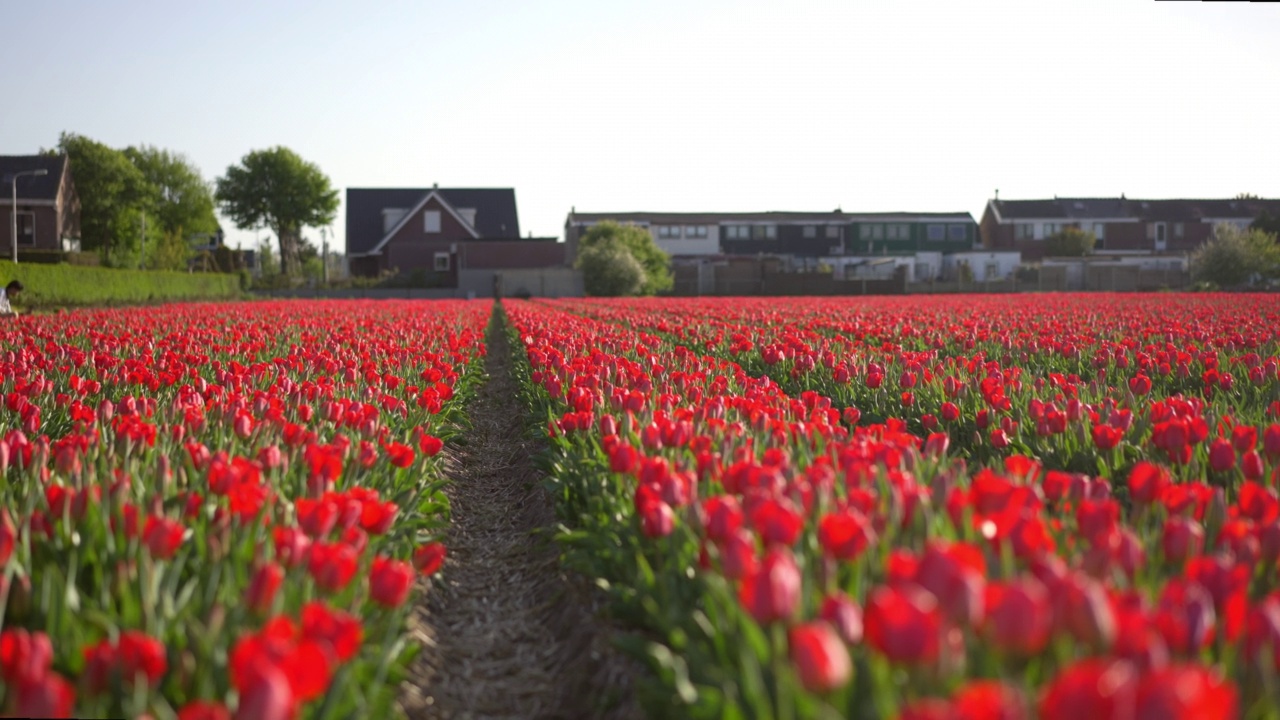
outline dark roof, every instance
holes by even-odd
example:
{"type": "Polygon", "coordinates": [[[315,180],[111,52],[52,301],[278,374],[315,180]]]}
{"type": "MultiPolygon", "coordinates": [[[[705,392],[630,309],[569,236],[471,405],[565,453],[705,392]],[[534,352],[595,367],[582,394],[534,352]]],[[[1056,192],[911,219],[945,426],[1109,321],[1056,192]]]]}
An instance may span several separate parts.
{"type": "Polygon", "coordinates": [[[1166,199],[1154,200],[1115,198],[1055,198],[1051,200],[991,200],[1003,220],[1032,219],[1104,219],[1119,218],[1170,221],[1186,221],[1197,222],[1205,218],[1252,219],[1265,209],[1274,214],[1280,211],[1280,200],[1268,199],[1245,200],[1241,199],[1166,199]]]}
{"type": "Polygon", "coordinates": [[[909,220],[914,219],[963,220],[974,222],[970,212],[937,213],[917,212],[852,213],[848,212],[804,212],[782,211],[756,212],[695,212],[689,213],[667,212],[634,212],[588,213],[572,211],[567,218],[567,224],[600,222],[606,220],[653,224],[707,224],[730,223],[735,221],[748,222],[772,221],[777,222],[846,222],[909,220]]]}
{"type": "MultiPolygon", "coordinates": [[[[346,234],[347,252],[356,254],[371,251],[384,236],[382,210],[386,208],[410,209],[418,205],[433,188],[348,188],[346,200],[346,234]]],[[[435,188],[437,193],[456,210],[474,207],[476,229],[481,238],[503,238],[518,237],[520,233],[514,188],[435,188]]]]}
{"type": "Polygon", "coordinates": [[[56,200],[64,165],[67,160],[66,155],[58,156],[33,155],[31,156],[0,156],[0,178],[3,178],[2,188],[4,198],[10,198],[12,191],[9,185],[11,174],[44,168],[48,173],[43,176],[24,176],[18,180],[18,199],[56,200]]]}

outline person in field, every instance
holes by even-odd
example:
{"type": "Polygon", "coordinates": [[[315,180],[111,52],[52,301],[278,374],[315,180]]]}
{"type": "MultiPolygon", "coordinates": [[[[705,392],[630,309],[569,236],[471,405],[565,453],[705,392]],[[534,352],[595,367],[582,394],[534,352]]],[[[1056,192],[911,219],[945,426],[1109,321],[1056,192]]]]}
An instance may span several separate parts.
{"type": "Polygon", "coordinates": [[[5,316],[16,317],[17,313],[12,307],[11,300],[24,290],[23,284],[17,280],[12,280],[2,289],[0,289],[0,316],[5,316]]]}

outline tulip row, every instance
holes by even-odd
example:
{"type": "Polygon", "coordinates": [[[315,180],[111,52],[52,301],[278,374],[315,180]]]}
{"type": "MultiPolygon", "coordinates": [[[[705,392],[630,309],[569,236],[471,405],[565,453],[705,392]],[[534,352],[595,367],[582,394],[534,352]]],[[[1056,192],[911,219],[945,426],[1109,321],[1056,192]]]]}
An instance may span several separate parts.
{"type": "Polygon", "coordinates": [[[372,716],[391,709],[398,681],[413,654],[403,622],[416,576],[436,573],[446,552],[436,539],[447,522],[448,506],[436,457],[474,384],[490,306],[486,303],[277,303],[184,305],[26,317],[0,328],[0,684],[0,710],[24,717],[109,716],[196,719],[372,716]]]}
{"type": "Polygon", "coordinates": [[[916,434],[942,433],[971,460],[996,461],[1012,453],[1034,455],[1054,469],[1121,476],[1144,458],[1167,463],[1180,479],[1212,478],[1229,487],[1241,481],[1260,481],[1276,472],[1274,461],[1280,454],[1280,303],[1270,296],[1201,296],[1113,297],[1060,296],[1036,318],[1032,299],[1002,300],[933,298],[905,305],[901,298],[803,300],[765,305],[757,301],[711,302],[696,311],[684,303],[627,303],[565,301],[561,306],[588,316],[650,331],[739,362],[749,373],[776,377],[787,392],[816,391],[870,419],[902,418],[916,434]],[[699,320],[676,326],[672,318],[691,313],[699,320]],[[900,341],[884,339],[900,328],[900,341]]]}
{"type": "Polygon", "coordinates": [[[932,326],[908,309],[873,305],[867,316],[837,304],[771,301],[767,311],[746,301],[510,302],[507,310],[527,363],[528,403],[548,419],[568,558],[611,590],[619,614],[645,632],[633,645],[655,669],[654,708],[679,696],[686,716],[829,717],[1236,717],[1278,717],[1280,506],[1276,493],[1276,327],[1275,300],[1168,297],[1147,305],[1098,299],[1088,318],[1103,333],[1095,341],[1058,311],[1076,297],[1034,313],[1028,308],[965,319],[979,300],[931,300],[932,326]],[[1078,454],[1063,453],[1018,428],[1056,422],[1074,399],[1078,415],[1062,419],[1089,441],[1107,427],[1121,431],[1127,454],[1081,471],[1078,454]],[[771,365],[756,340],[799,327],[831,340],[842,322],[866,359],[779,352],[780,386],[743,358],[771,365]],[[919,385],[986,418],[1009,442],[993,444],[935,425],[905,396],[919,385]],[[1108,385],[1124,362],[1158,369],[1161,353],[1187,354],[1201,376],[1195,392],[1167,374],[1137,374],[1169,396],[1135,410],[1145,382],[1108,385]],[[899,374],[898,404],[862,409],[833,374],[843,361],[858,368],[859,394],[890,373],[899,374]],[[1140,328],[1149,345],[1106,336],[1106,328],[1140,328]],[[1226,367],[1249,369],[1249,385],[1223,382],[1226,367]],[[761,330],[723,318],[760,312],[761,330]],[[1219,449],[1227,442],[1236,462],[1229,467],[1219,449]]]}

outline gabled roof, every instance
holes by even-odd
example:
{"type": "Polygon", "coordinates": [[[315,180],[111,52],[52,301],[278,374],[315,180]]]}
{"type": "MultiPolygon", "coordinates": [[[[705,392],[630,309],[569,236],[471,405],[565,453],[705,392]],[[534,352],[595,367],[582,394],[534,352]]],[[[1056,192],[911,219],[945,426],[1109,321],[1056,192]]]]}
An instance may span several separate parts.
{"type": "Polygon", "coordinates": [[[25,175],[18,180],[18,193],[19,199],[55,201],[57,197],[67,159],[65,155],[56,156],[38,155],[29,156],[0,156],[0,193],[6,201],[11,198],[12,190],[9,184],[11,177],[14,173],[42,169],[46,170],[47,174],[43,176],[35,176],[25,175]]]}
{"type": "Polygon", "coordinates": [[[370,253],[385,239],[382,210],[390,208],[407,209],[420,207],[433,192],[455,211],[462,208],[474,208],[476,212],[474,229],[479,238],[514,238],[520,235],[514,190],[510,188],[348,188],[346,199],[346,231],[347,253],[357,255],[370,253]]]}
{"type": "Polygon", "coordinates": [[[1051,200],[991,200],[988,205],[995,209],[1001,221],[1038,219],[1087,220],[1092,219],[1173,221],[1178,222],[1198,222],[1204,219],[1253,219],[1264,209],[1273,214],[1280,212],[1280,200],[1266,199],[1171,199],[1153,200],[1121,198],[1055,198],[1051,200]]]}
{"type": "Polygon", "coordinates": [[[714,224],[740,222],[831,223],[911,221],[924,221],[935,220],[959,222],[975,222],[969,212],[934,213],[910,212],[854,213],[840,211],[830,212],[805,212],[783,211],[753,212],[637,212],[585,213],[574,210],[568,215],[567,224],[593,223],[608,220],[641,224],[714,224]]]}

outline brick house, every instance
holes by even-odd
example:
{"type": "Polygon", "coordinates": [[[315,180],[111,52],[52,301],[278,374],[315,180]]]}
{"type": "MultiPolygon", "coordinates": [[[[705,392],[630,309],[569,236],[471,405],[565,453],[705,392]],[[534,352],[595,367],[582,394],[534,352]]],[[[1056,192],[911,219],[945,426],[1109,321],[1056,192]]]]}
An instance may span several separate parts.
{"type": "Polygon", "coordinates": [[[388,272],[422,276],[435,286],[457,288],[460,271],[497,262],[504,267],[523,268],[564,266],[564,248],[552,238],[521,238],[514,190],[509,188],[431,188],[424,189],[404,188],[348,188],[346,200],[346,241],[351,275],[372,277],[388,272]]]}
{"type": "Polygon", "coordinates": [[[80,202],[73,182],[70,164],[66,156],[0,156],[0,235],[0,247],[4,257],[8,257],[12,243],[12,206],[14,173],[23,173],[17,179],[17,244],[20,253],[25,250],[48,251],[75,250],[79,248],[80,228],[80,202]],[[47,174],[40,176],[27,174],[35,170],[45,170],[47,174]]]}
{"type": "Polygon", "coordinates": [[[1094,254],[1183,254],[1196,249],[1210,237],[1216,224],[1225,223],[1247,228],[1264,209],[1274,215],[1280,212],[1280,200],[1254,199],[1177,199],[1155,200],[1126,199],[1123,195],[1118,198],[1056,198],[1049,200],[988,200],[980,225],[983,246],[990,249],[1021,251],[1024,259],[1035,260],[1045,257],[1044,240],[1065,228],[1072,227],[1093,232],[1097,240],[1094,254]]]}

